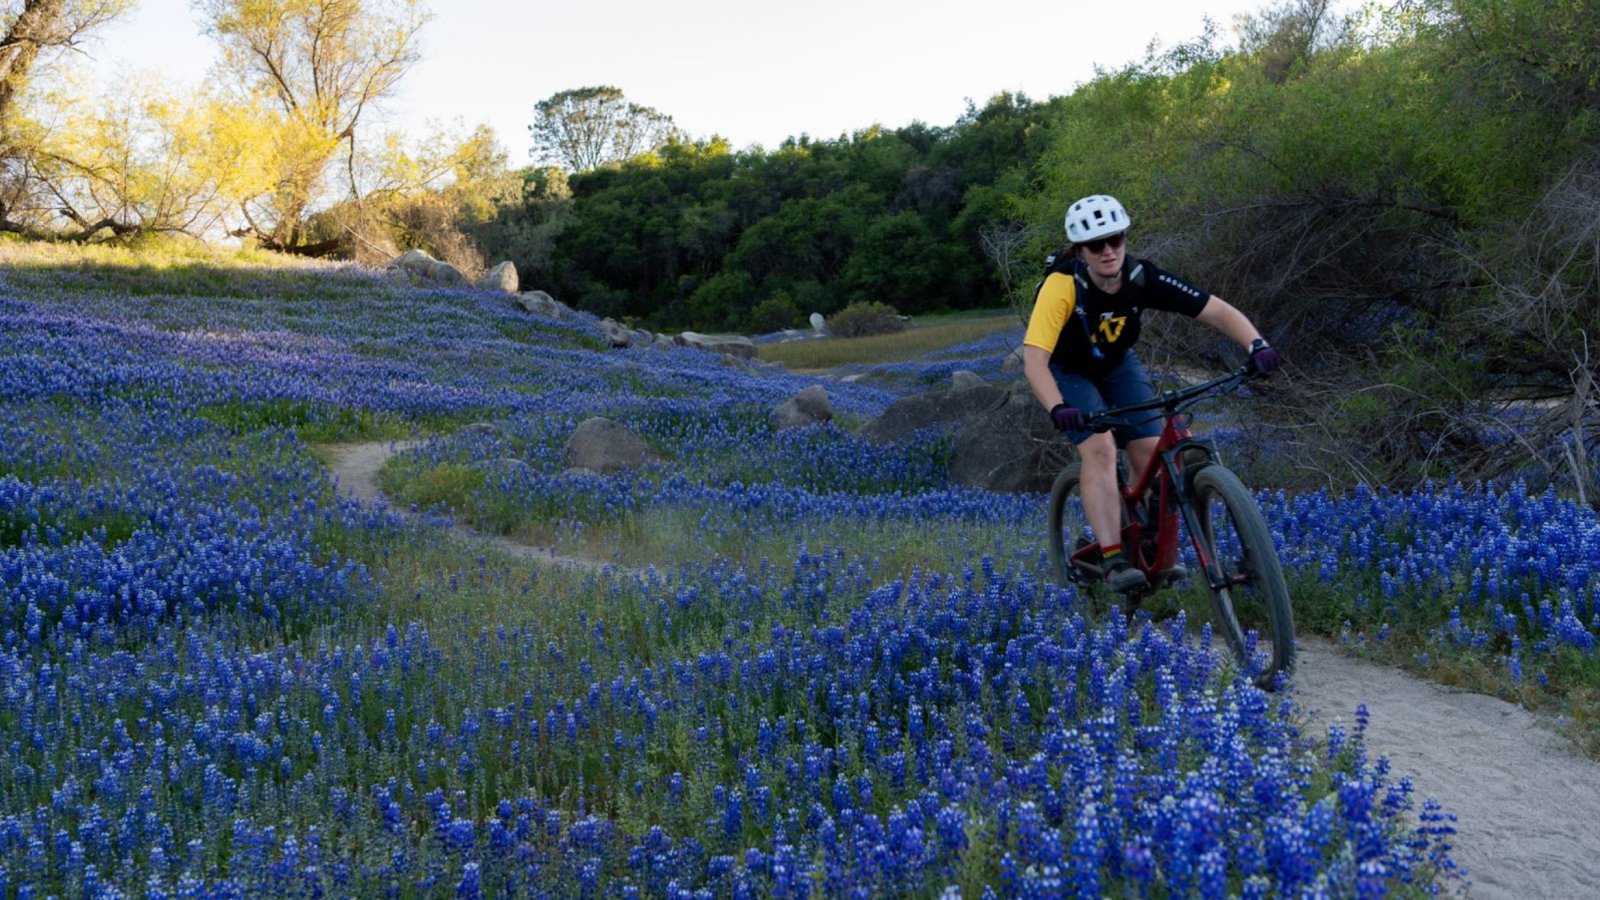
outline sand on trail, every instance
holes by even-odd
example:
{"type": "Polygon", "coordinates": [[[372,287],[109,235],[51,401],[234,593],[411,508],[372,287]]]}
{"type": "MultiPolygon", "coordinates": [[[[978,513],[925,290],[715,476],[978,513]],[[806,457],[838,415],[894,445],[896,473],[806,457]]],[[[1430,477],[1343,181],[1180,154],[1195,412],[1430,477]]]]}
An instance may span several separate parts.
{"type": "MultiPolygon", "coordinates": [[[[1367,739],[1370,755],[1390,758],[1393,778],[1411,777],[1417,807],[1428,797],[1457,817],[1454,858],[1468,877],[1453,893],[1474,898],[1549,898],[1560,900],[1600,897],[1600,764],[1581,756],[1546,717],[1489,696],[1444,687],[1399,670],[1354,658],[1326,640],[1302,636],[1290,691],[1297,705],[1307,713],[1312,735],[1324,736],[1331,721],[1353,730],[1358,704],[1368,708],[1367,739]]],[[[411,446],[412,442],[329,445],[319,448],[343,495],[366,501],[382,501],[375,474],[390,455],[411,446]]],[[[478,538],[521,558],[542,563],[621,571],[617,567],[555,554],[552,550],[479,534],[478,538]]]]}

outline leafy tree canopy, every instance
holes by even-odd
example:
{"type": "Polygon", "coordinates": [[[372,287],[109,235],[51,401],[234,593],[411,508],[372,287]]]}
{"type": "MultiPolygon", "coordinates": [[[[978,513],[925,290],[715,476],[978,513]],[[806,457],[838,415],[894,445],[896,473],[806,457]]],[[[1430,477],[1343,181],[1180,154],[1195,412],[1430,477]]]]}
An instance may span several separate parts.
{"type": "Polygon", "coordinates": [[[576,172],[583,172],[650,152],[676,135],[677,131],[670,116],[627,100],[620,89],[608,85],[561,91],[535,105],[535,121],[529,127],[533,142],[531,155],[543,162],[561,164],[576,172]]]}

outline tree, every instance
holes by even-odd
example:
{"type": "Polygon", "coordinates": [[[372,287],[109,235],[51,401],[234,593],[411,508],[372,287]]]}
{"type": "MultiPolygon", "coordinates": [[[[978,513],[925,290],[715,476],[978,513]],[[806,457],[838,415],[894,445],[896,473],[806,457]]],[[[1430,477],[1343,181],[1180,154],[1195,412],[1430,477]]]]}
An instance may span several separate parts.
{"type": "Polygon", "coordinates": [[[583,172],[652,151],[678,134],[671,117],[651,108],[627,101],[620,89],[608,86],[573,89],[559,92],[535,105],[535,121],[529,127],[534,143],[530,155],[542,161],[565,165],[573,172],[583,172]]]}
{"type": "Polygon", "coordinates": [[[48,64],[57,51],[79,47],[81,40],[132,5],[130,0],[8,0],[0,3],[0,230],[33,234],[40,225],[38,214],[43,209],[52,209],[50,192],[39,177],[35,147],[40,130],[24,116],[22,100],[37,68],[48,64]]]}
{"type": "Polygon", "coordinates": [[[470,134],[458,139],[440,132],[421,141],[419,152],[409,152],[400,147],[398,135],[391,138],[391,147],[384,155],[383,180],[378,188],[367,192],[365,202],[382,226],[382,231],[401,248],[422,248],[473,277],[484,268],[483,252],[470,235],[497,215],[498,206],[520,197],[522,181],[507,168],[505,156],[488,125],[481,125],[470,134]]]}
{"type": "MultiPolygon", "coordinates": [[[[86,242],[100,237],[159,232],[205,234],[220,219],[224,198],[255,189],[266,179],[259,117],[212,94],[177,95],[158,83],[120,85],[92,98],[47,93],[39,104],[55,111],[49,123],[41,126],[31,142],[31,169],[48,204],[37,211],[67,220],[71,225],[47,234],[86,242]]],[[[43,237],[44,228],[32,229],[43,237]]]]}
{"type": "Polygon", "coordinates": [[[1239,14],[1236,21],[1243,51],[1256,56],[1263,73],[1269,80],[1282,85],[1297,69],[1306,65],[1318,51],[1329,49],[1349,41],[1352,36],[1352,20],[1337,13],[1331,0],[1291,0],[1281,5],[1266,8],[1255,14],[1239,14]]]}
{"type": "Polygon", "coordinates": [[[391,94],[400,79],[419,58],[418,34],[431,16],[418,0],[194,0],[204,28],[223,48],[222,64],[246,89],[266,94],[277,107],[276,184],[271,192],[241,199],[240,208],[246,224],[234,234],[254,237],[270,248],[316,256],[337,250],[337,242],[304,243],[303,221],[341,144],[348,148],[349,195],[360,196],[355,180],[356,130],[369,110],[391,94]]]}
{"type": "Polygon", "coordinates": [[[0,5],[0,144],[9,144],[9,123],[15,110],[18,94],[26,85],[41,54],[49,51],[77,47],[82,38],[128,8],[131,0],[26,0],[22,3],[8,2],[0,5]]]}

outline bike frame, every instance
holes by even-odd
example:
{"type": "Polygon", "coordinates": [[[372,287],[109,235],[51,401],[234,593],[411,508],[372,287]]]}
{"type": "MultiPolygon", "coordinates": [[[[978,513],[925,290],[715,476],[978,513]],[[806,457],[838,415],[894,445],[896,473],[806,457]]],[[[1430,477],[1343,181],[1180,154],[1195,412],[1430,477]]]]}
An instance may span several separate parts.
{"type": "MultiPolygon", "coordinates": [[[[1165,573],[1177,564],[1179,521],[1186,527],[1208,586],[1214,590],[1231,586],[1202,542],[1193,505],[1188,501],[1190,476],[1217,456],[1212,441],[1192,437],[1183,409],[1215,390],[1235,387],[1254,374],[1246,367],[1178,391],[1167,392],[1146,403],[1106,410],[1088,417],[1091,431],[1108,431],[1120,425],[1134,424],[1128,415],[1160,409],[1164,423],[1149,465],[1131,485],[1119,485],[1125,520],[1121,537],[1128,558],[1148,577],[1152,591],[1160,587],[1165,573]],[[1183,461],[1189,451],[1199,451],[1206,460],[1197,465],[1183,461]],[[1153,496],[1157,515],[1152,523],[1145,512],[1153,496]]],[[[1093,571],[1099,568],[1090,559],[1100,551],[1098,544],[1075,550],[1070,560],[1093,571]]]]}

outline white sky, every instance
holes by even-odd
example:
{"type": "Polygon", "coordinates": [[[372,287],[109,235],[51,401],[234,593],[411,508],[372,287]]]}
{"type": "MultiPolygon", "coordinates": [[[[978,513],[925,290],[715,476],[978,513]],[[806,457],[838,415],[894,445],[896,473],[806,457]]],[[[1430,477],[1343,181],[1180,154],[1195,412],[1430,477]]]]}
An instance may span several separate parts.
{"type": "MultiPolygon", "coordinates": [[[[1235,13],[1259,11],[1269,0],[1112,0],[1108,2],[984,0],[819,0],[779,4],[764,0],[558,0],[514,2],[428,0],[436,16],[422,31],[423,58],[401,81],[401,93],[384,110],[386,122],[418,136],[430,119],[469,128],[485,122],[493,127],[513,166],[527,163],[533,104],[561,90],[605,84],[619,87],[628,99],[664,112],[693,137],[726,136],[737,149],[757,143],[771,150],[791,135],[830,139],[876,124],[894,128],[919,120],[934,127],[953,124],[970,98],[979,105],[1001,90],[1020,91],[1037,100],[1067,94],[1092,76],[1095,64],[1111,69],[1140,58],[1151,40],[1165,47],[1197,37],[1208,14],[1230,42],[1235,13]]],[[[177,86],[198,85],[216,56],[215,44],[200,34],[188,0],[141,0],[133,13],[105,28],[86,49],[108,79],[153,73],[177,86]]]]}

